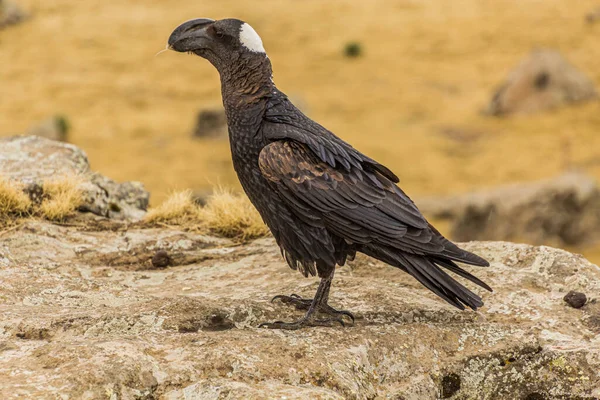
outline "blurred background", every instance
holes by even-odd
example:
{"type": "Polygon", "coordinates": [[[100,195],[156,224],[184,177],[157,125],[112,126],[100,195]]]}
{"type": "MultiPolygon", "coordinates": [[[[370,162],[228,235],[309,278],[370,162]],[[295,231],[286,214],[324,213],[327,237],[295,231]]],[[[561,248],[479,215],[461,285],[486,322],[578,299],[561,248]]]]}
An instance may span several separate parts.
{"type": "Polygon", "coordinates": [[[93,169],[119,181],[141,180],[152,193],[151,204],[161,203],[171,191],[190,188],[201,195],[217,184],[239,188],[232,166],[223,121],[218,74],[208,62],[194,56],[161,51],[174,27],[194,17],[245,19],[259,32],[273,64],[275,83],[308,115],[400,175],[401,186],[445,232],[458,239],[502,239],[555,245],[582,252],[596,263],[600,261],[600,192],[594,181],[600,178],[600,107],[595,89],[600,81],[600,0],[375,0],[367,1],[345,0],[191,1],[124,0],[119,2],[51,0],[0,0],[0,136],[30,133],[49,136],[75,144],[87,152],[93,169]]]}

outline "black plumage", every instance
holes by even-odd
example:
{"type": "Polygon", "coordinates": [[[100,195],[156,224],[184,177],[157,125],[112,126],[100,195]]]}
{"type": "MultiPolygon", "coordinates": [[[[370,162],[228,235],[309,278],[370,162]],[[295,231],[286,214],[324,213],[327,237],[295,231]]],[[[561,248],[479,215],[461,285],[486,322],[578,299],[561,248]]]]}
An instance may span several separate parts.
{"type": "Polygon", "coordinates": [[[335,310],[327,304],[331,282],[336,265],[342,265],[360,252],[383,261],[408,273],[447,302],[461,309],[466,306],[475,309],[483,305],[481,298],[460,284],[443,270],[448,270],[490,291],[489,286],[456,264],[460,262],[476,266],[488,266],[487,260],[461,249],[443,237],[423,216],[412,201],[397,185],[398,177],[386,167],[365,155],[299,111],[273,83],[271,64],[256,33],[247,23],[234,19],[219,20],[198,19],[184,23],[175,30],[169,39],[169,47],[177,51],[194,53],[210,61],[220,73],[223,101],[227,116],[233,164],[244,190],[271,230],[289,266],[305,274],[321,276],[321,283],[314,299],[305,300],[296,295],[276,297],[286,302],[309,310],[304,318],[294,323],[277,322],[263,325],[267,327],[294,329],[309,325],[327,325],[332,321],[342,322],[342,316],[354,317],[348,312],[335,310]],[[318,313],[331,315],[331,319],[316,319],[318,313]]]}

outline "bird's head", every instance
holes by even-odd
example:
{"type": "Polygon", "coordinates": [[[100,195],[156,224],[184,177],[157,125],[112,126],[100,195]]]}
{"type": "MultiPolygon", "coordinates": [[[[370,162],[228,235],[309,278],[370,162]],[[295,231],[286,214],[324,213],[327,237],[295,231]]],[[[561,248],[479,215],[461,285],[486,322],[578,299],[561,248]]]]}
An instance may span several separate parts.
{"type": "Polygon", "coordinates": [[[184,22],[173,31],[168,40],[168,48],[175,51],[193,53],[206,59],[213,63],[217,68],[237,62],[242,57],[266,58],[266,54],[260,37],[250,25],[238,19],[225,19],[216,21],[211,19],[201,18],[184,22]]]}

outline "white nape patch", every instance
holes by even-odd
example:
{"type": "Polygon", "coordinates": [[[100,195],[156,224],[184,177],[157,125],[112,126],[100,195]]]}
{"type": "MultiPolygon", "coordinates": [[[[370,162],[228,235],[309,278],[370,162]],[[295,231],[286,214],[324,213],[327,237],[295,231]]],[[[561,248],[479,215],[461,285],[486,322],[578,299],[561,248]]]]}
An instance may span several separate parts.
{"type": "Polygon", "coordinates": [[[248,24],[244,23],[241,27],[239,38],[242,45],[251,51],[261,53],[266,53],[264,48],[260,37],[254,29],[248,24]]]}

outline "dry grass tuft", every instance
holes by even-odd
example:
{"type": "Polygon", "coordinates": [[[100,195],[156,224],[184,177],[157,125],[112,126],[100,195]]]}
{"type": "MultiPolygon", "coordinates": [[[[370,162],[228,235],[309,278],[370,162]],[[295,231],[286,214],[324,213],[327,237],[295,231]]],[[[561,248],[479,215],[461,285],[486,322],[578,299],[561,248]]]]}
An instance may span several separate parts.
{"type": "Polygon", "coordinates": [[[32,203],[27,195],[22,190],[19,184],[12,182],[0,177],[0,221],[11,216],[22,216],[27,214],[31,211],[32,203]]]}
{"type": "Polygon", "coordinates": [[[210,232],[227,237],[247,240],[265,236],[269,233],[269,230],[256,210],[245,195],[235,194],[228,190],[221,188],[217,188],[212,196],[209,198],[205,207],[199,209],[200,218],[205,226],[210,232]]]}
{"type": "Polygon", "coordinates": [[[22,217],[29,216],[34,216],[39,217],[53,221],[61,221],[75,213],[75,212],[82,202],[82,194],[79,186],[82,182],[82,178],[78,176],[67,176],[58,178],[43,183],[43,199],[40,205],[34,204],[24,191],[21,184],[13,182],[0,178],[0,223],[3,225],[10,224],[11,220],[15,221],[22,217]]]}
{"type": "Polygon", "coordinates": [[[84,181],[82,177],[75,175],[71,175],[47,181],[43,183],[43,187],[44,199],[39,207],[39,214],[44,218],[53,221],[62,221],[76,212],[77,208],[81,205],[83,200],[82,193],[78,186],[84,181]]]}
{"type": "Polygon", "coordinates": [[[148,212],[145,219],[149,223],[162,223],[188,226],[192,225],[202,231],[230,238],[242,240],[249,240],[267,235],[269,231],[258,213],[246,197],[218,187],[208,200],[206,206],[200,207],[194,202],[191,191],[176,192],[169,196],[165,202],[148,212]]]}
{"type": "Polygon", "coordinates": [[[177,225],[195,224],[199,222],[199,208],[193,199],[191,190],[182,191],[173,193],[163,203],[156,207],[149,210],[145,217],[146,222],[151,223],[163,223],[177,225]]]}

